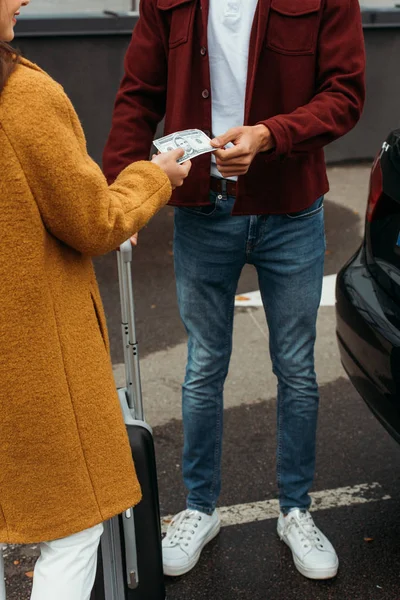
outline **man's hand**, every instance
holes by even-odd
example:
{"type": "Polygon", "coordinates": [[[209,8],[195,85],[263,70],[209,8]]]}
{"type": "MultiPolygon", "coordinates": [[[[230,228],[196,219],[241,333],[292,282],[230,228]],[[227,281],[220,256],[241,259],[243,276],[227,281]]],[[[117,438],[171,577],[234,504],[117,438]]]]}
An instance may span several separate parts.
{"type": "Polygon", "coordinates": [[[135,233],[130,239],[132,246],[135,247],[138,245],[138,233],[135,233]]]}
{"type": "Polygon", "coordinates": [[[215,153],[217,166],[218,170],[224,178],[243,175],[247,173],[253,160],[258,153],[272,149],[275,145],[273,137],[266,126],[261,124],[254,126],[244,126],[230,129],[224,134],[213,139],[211,143],[214,147],[219,148],[215,153]],[[230,141],[234,144],[234,148],[223,149],[230,141]]]}

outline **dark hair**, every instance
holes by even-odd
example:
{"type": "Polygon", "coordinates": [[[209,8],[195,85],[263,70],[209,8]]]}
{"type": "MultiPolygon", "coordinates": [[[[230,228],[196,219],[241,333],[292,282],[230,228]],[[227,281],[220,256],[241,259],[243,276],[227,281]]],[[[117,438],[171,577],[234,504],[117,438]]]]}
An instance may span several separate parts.
{"type": "Polygon", "coordinates": [[[0,42],[0,95],[3,90],[6,84],[9,77],[14,70],[19,61],[19,56],[17,52],[10,46],[4,42],[0,42]]]}

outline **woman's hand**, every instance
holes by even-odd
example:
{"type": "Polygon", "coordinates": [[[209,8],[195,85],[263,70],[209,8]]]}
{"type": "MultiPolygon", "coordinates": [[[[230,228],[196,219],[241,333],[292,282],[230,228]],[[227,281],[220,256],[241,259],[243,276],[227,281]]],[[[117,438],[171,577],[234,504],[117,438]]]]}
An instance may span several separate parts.
{"type": "Polygon", "coordinates": [[[138,232],[134,234],[130,239],[132,246],[135,247],[138,245],[138,232]]]}
{"type": "Polygon", "coordinates": [[[191,161],[186,161],[182,164],[177,163],[177,160],[184,155],[184,151],[181,149],[177,149],[168,152],[152,156],[152,162],[156,164],[163,169],[166,174],[169,178],[173,189],[182,186],[191,169],[191,161]]]}

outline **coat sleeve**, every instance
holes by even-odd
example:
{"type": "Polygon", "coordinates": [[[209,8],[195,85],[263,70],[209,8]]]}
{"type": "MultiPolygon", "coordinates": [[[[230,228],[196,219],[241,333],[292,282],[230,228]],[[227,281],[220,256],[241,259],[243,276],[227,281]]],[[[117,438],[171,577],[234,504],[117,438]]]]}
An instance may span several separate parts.
{"type": "Polygon", "coordinates": [[[319,35],[316,79],[317,83],[316,92],[311,102],[289,114],[282,114],[261,122],[269,128],[275,139],[276,145],[274,154],[284,158],[297,153],[305,153],[319,149],[342,136],[352,129],[360,118],[365,98],[365,51],[359,0],[326,0],[319,35]]]}
{"type": "Polygon", "coordinates": [[[140,230],[149,220],[170,199],[171,187],[168,177],[158,166],[149,162],[138,162],[127,167],[116,180],[113,185],[109,186],[100,168],[88,155],[83,131],[77,116],[71,104],[60,87],[48,77],[39,73],[29,87],[21,90],[22,101],[18,99],[18,86],[14,86],[15,101],[9,103],[6,121],[2,126],[19,160],[25,177],[36,202],[44,223],[48,231],[63,242],[82,253],[92,255],[103,254],[116,248],[136,231],[140,230]]]}
{"type": "Polygon", "coordinates": [[[164,24],[161,16],[155,5],[155,0],[140,0],[140,17],[135,29],[125,57],[125,73],[115,103],[111,131],[103,155],[103,170],[109,182],[113,182],[123,168],[135,160],[148,159],[157,126],[164,116],[166,107],[167,70],[167,43],[164,24]]]}

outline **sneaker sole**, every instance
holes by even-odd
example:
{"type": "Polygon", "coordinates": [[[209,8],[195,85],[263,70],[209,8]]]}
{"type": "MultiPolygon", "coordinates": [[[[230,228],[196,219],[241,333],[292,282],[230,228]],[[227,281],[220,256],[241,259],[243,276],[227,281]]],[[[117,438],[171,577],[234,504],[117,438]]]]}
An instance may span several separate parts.
{"type": "Polygon", "coordinates": [[[215,538],[219,534],[221,527],[220,520],[213,528],[208,535],[204,540],[202,545],[188,563],[183,567],[163,565],[164,575],[174,577],[181,576],[187,573],[193,569],[199,561],[201,553],[205,546],[215,538]]]}
{"type": "Polygon", "coordinates": [[[328,569],[312,569],[305,567],[291,549],[289,544],[283,536],[281,531],[278,527],[277,533],[278,532],[279,539],[287,545],[291,552],[296,569],[305,577],[310,579],[319,580],[324,580],[334,578],[337,574],[339,565],[339,561],[337,560],[335,565],[328,569]]]}

